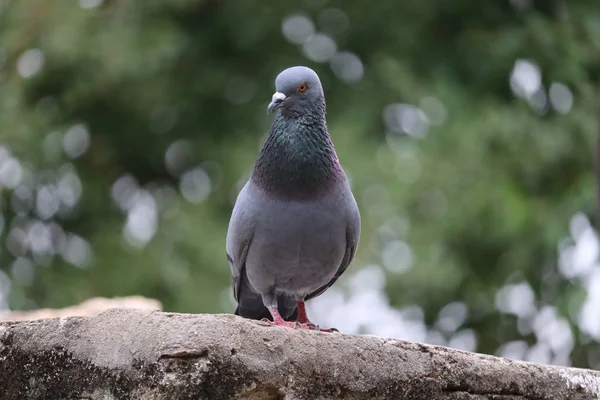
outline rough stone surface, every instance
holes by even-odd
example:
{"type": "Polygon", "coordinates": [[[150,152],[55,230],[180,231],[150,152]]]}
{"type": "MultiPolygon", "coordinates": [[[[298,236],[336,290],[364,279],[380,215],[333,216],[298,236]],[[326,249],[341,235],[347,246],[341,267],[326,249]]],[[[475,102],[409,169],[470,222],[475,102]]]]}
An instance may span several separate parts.
{"type": "Polygon", "coordinates": [[[130,309],[112,309],[91,317],[74,317],[0,323],[0,399],[17,399],[216,399],[384,399],[447,400],[600,399],[600,372],[532,364],[440,347],[358,335],[332,334],[270,326],[231,315],[194,315],[130,309]]]}

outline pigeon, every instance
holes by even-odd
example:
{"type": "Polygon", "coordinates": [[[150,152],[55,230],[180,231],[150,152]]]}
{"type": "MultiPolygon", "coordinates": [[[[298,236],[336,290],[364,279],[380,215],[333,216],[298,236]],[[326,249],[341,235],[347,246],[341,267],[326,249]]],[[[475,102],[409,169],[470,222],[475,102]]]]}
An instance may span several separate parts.
{"type": "Polygon", "coordinates": [[[275,79],[275,91],[266,113],[277,112],[267,138],[256,160],[250,177],[239,193],[232,211],[226,238],[226,252],[232,276],[233,295],[238,304],[234,314],[250,319],[262,320],[273,325],[333,332],[338,329],[321,329],[307,317],[305,302],[322,294],[343,274],[353,259],[359,242],[361,223],[359,210],[327,129],[325,97],[319,77],[312,69],[304,66],[295,66],[284,70],[275,79]]]}

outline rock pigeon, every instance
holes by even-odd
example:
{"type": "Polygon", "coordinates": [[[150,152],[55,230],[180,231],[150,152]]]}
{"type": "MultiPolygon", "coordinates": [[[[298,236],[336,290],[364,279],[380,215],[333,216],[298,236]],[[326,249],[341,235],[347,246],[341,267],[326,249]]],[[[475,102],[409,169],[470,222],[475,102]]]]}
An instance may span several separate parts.
{"type": "Polygon", "coordinates": [[[305,302],[322,294],[341,276],[353,259],[358,245],[361,227],[359,210],[327,129],[325,97],[319,77],[311,68],[296,65],[283,71],[275,79],[275,91],[266,113],[277,112],[268,137],[261,150],[249,179],[238,195],[230,219],[226,241],[226,252],[232,275],[233,293],[238,305],[235,314],[246,318],[262,320],[275,325],[332,332],[332,329],[321,329],[310,321],[306,313],[305,302]]]}

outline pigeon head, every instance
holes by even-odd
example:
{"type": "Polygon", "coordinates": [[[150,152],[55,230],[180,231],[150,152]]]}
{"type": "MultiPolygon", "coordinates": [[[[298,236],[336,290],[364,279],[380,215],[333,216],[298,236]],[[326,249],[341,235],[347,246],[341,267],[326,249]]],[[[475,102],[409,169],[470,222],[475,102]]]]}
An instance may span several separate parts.
{"type": "Polygon", "coordinates": [[[327,128],[325,113],[325,98],[319,77],[312,69],[302,66],[295,66],[282,71],[275,79],[275,92],[267,110],[269,113],[278,110],[267,139],[263,145],[252,174],[252,181],[270,195],[279,199],[302,199],[315,198],[323,195],[345,179],[344,173],[341,167],[327,128]]]}
{"type": "Polygon", "coordinates": [[[315,105],[324,103],[324,98],[323,91],[319,77],[312,69],[304,66],[295,66],[282,71],[277,77],[275,81],[275,86],[276,92],[272,95],[272,100],[267,108],[268,115],[275,110],[290,111],[301,114],[315,105]]]}

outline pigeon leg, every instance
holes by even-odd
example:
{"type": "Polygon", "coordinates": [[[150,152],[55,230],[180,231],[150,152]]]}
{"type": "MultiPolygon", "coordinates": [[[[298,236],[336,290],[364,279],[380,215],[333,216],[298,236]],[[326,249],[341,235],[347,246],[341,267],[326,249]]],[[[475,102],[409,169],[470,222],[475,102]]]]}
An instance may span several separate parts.
{"type": "Polygon", "coordinates": [[[298,312],[297,321],[303,324],[308,324],[312,325],[316,327],[316,325],[311,322],[308,318],[304,301],[298,301],[298,312]]]}
{"type": "Polygon", "coordinates": [[[334,328],[326,329],[322,329],[317,325],[311,322],[308,317],[306,310],[305,303],[304,301],[298,301],[298,313],[297,322],[298,322],[309,329],[318,330],[322,332],[333,332],[338,330],[334,328]]]}
{"type": "Polygon", "coordinates": [[[295,328],[301,328],[301,324],[296,321],[285,321],[279,312],[277,306],[267,307],[273,318],[273,321],[270,321],[264,318],[262,321],[275,326],[285,326],[295,328]]]}
{"type": "Polygon", "coordinates": [[[285,326],[293,328],[300,328],[301,324],[295,321],[285,321],[278,311],[278,303],[276,295],[274,289],[262,294],[263,303],[269,311],[273,319],[273,322],[263,317],[262,321],[275,326],[285,326]]]}

